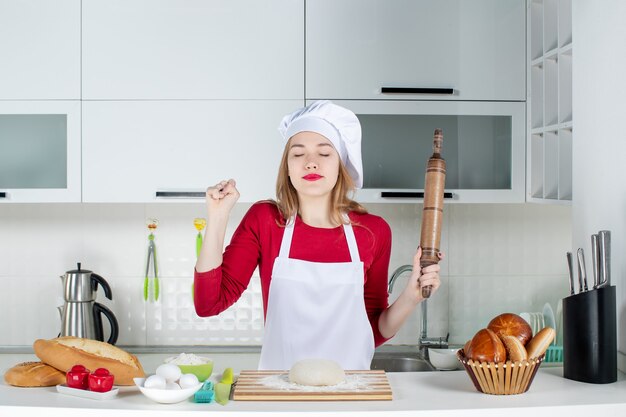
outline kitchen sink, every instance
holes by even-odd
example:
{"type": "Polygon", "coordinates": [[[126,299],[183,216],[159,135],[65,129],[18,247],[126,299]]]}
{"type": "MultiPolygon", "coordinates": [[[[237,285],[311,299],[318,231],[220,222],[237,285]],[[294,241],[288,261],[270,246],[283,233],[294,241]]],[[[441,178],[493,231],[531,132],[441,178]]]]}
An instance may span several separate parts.
{"type": "Polygon", "coordinates": [[[415,357],[404,354],[400,354],[396,355],[392,354],[380,354],[382,355],[375,354],[372,361],[371,366],[371,370],[384,370],[387,372],[424,372],[435,371],[435,369],[426,359],[419,357],[415,357]]]}

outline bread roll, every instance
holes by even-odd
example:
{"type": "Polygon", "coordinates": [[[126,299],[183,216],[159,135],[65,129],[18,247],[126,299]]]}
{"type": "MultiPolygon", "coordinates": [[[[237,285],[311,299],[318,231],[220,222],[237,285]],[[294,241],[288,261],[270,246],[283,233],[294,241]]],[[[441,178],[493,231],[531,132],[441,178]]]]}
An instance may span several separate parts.
{"type": "Polygon", "coordinates": [[[10,385],[21,387],[41,387],[54,386],[60,384],[65,383],[65,374],[52,366],[39,362],[25,362],[18,364],[7,370],[4,376],[5,381],[10,385]]]}
{"type": "Polygon", "coordinates": [[[469,339],[465,344],[463,348],[463,350],[465,357],[467,357],[469,350],[470,344],[471,346],[472,339],[469,339]]]}
{"type": "Polygon", "coordinates": [[[528,357],[531,359],[537,358],[543,354],[544,354],[547,349],[553,340],[556,333],[554,329],[550,327],[546,327],[541,330],[530,340],[526,346],[526,349],[528,353],[528,357]]]}
{"type": "Polygon", "coordinates": [[[506,350],[501,340],[494,332],[486,328],[478,331],[473,338],[469,347],[469,352],[467,352],[466,357],[478,362],[493,362],[497,363],[506,361],[506,350]]]}
{"type": "Polygon", "coordinates": [[[133,377],[145,377],[142,366],[135,356],[119,348],[107,343],[94,340],[68,336],[48,340],[40,339],[36,340],[33,346],[36,355],[44,362],[62,371],[66,371],[76,364],[81,364],[92,371],[98,368],[106,368],[115,378],[115,385],[134,385],[133,377]]]}
{"type": "Polygon", "coordinates": [[[502,337],[501,338],[507,352],[507,356],[508,360],[515,362],[523,361],[528,359],[528,355],[526,350],[524,346],[518,338],[514,336],[507,335],[502,337]]]}
{"type": "Polygon", "coordinates": [[[523,318],[516,314],[512,313],[504,313],[497,316],[490,321],[487,328],[491,330],[500,336],[514,336],[518,338],[523,345],[526,345],[532,337],[532,330],[530,326],[523,318]]]}

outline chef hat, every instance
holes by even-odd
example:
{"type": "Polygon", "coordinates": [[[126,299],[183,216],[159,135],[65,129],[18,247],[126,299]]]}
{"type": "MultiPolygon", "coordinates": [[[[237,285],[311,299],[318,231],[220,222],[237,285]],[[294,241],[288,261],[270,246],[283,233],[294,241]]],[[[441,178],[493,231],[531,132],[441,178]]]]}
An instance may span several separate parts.
{"type": "Polygon", "coordinates": [[[358,119],[352,111],[334,104],[327,100],[319,100],[284,117],[279,126],[279,130],[284,140],[288,141],[291,137],[300,132],[307,131],[318,133],[330,140],[340,157],[357,188],[361,188],[363,183],[363,172],[361,156],[361,127],[358,119]]]}

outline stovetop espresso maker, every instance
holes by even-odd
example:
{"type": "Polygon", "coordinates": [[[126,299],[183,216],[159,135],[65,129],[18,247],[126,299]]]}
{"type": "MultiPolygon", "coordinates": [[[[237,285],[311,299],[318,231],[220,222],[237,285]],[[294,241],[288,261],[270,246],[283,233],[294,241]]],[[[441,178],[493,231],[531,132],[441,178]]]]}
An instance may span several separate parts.
{"type": "Polygon", "coordinates": [[[77,270],[71,270],[60,276],[62,282],[65,305],[58,307],[62,323],[60,336],[71,336],[104,341],[102,321],[102,314],[106,317],[110,324],[111,334],[106,342],[112,344],[117,341],[119,330],[118,322],[111,310],[99,303],[95,302],[98,285],[104,290],[106,298],[112,300],[112,293],[109,284],[99,275],[81,268],[81,263],[77,263],[77,270]]]}

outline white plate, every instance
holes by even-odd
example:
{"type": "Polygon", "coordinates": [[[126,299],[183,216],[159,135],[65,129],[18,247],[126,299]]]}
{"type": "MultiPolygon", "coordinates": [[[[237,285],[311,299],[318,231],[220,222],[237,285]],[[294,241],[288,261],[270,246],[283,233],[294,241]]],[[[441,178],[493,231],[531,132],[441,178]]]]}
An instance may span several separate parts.
{"type": "Polygon", "coordinates": [[[543,315],[546,327],[550,327],[554,329],[556,332],[556,320],[553,309],[549,303],[546,303],[543,308],[543,315]]]}
{"type": "Polygon", "coordinates": [[[557,322],[556,327],[556,345],[559,346],[563,346],[563,324],[562,303],[562,299],[559,299],[558,304],[557,302],[556,319],[557,322]]]}
{"type": "Polygon", "coordinates": [[[86,390],[67,387],[64,383],[56,386],[57,392],[69,395],[85,398],[100,400],[108,400],[113,398],[118,395],[119,389],[115,388],[107,392],[103,392],[103,393],[86,390]]]}

